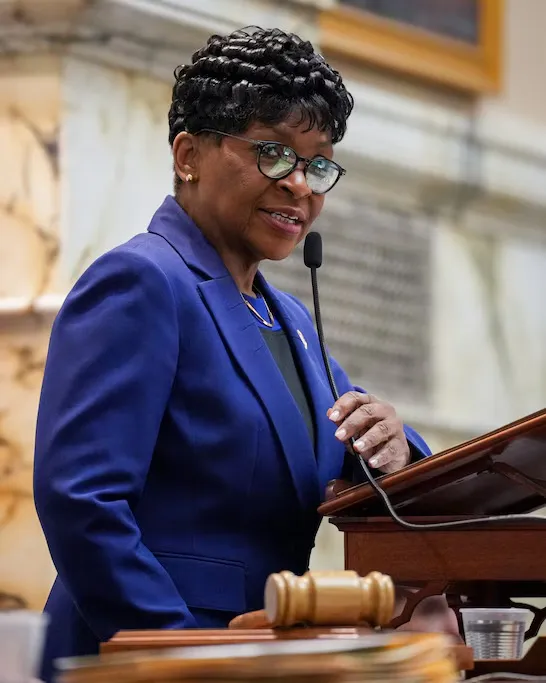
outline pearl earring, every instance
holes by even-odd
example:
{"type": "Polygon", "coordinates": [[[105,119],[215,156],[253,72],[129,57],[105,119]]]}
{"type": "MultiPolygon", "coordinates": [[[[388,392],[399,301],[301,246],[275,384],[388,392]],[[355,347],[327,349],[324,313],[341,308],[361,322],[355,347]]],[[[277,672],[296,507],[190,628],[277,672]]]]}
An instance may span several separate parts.
{"type": "Polygon", "coordinates": [[[186,177],[186,182],[191,183],[193,183],[196,179],[192,174],[188,174],[186,177]]]}

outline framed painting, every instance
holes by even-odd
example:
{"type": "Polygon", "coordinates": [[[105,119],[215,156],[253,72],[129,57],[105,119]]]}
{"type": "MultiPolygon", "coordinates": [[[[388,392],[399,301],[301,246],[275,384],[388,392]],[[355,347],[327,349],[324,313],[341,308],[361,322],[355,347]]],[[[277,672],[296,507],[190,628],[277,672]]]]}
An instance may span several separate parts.
{"type": "Polygon", "coordinates": [[[327,54],[347,58],[454,89],[475,93],[495,92],[500,89],[503,6],[503,0],[338,0],[334,8],[321,12],[319,16],[321,49],[327,54]]]}

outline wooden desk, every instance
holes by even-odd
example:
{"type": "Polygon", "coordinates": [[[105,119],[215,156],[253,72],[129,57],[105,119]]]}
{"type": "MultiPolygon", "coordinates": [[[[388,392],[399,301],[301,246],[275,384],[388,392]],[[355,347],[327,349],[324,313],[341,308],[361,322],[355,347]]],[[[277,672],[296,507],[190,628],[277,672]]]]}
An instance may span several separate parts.
{"type": "MultiPolygon", "coordinates": [[[[544,550],[546,546],[546,523],[511,523],[504,526],[435,530],[410,531],[399,526],[389,518],[334,517],[331,521],[345,534],[345,566],[363,575],[372,568],[390,575],[396,584],[420,587],[409,601],[403,612],[391,625],[395,627],[408,621],[414,608],[424,597],[445,593],[454,609],[464,605],[484,607],[489,606],[504,607],[512,606],[512,596],[546,597],[546,568],[544,550]]],[[[527,606],[536,613],[527,637],[535,636],[546,617],[546,611],[527,606]]],[[[426,518],[426,521],[447,521],[452,518],[426,518]]],[[[408,518],[409,521],[420,522],[424,518],[408,518]]]]}

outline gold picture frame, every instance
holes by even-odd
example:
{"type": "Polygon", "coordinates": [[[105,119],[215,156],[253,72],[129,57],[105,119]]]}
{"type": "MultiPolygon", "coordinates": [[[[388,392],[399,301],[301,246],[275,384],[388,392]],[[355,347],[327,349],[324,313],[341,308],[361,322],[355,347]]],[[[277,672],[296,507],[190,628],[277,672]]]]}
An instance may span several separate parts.
{"type": "Polygon", "coordinates": [[[478,0],[478,20],[476,45],[450,38],[372,13],[341,4],[334,9],[322,11],[319,16],[320,41],[321,49],[325,54],[349,59],[450,88],[474,94],[493,93],[499,91],[501,84],[501,64],[502,30],[504,7],[503,0],[478,0]]]}

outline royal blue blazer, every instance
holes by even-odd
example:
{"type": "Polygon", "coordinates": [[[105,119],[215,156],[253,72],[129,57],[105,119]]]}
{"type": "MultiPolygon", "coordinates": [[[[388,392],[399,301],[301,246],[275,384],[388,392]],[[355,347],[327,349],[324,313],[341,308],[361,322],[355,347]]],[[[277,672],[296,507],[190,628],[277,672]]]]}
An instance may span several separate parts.
{"type": "MultiPolygon", "coordinates": [[[[81,277],[66,300],[53,325],[37,421],[34,486],[36,507],[58,575],[45,607],[51,621],[45,655],[44,677],[51,677],[51,661],[58,657],[91,653],[120,629],[165,629],[225,626],[234,615],[263,607],[264,581],[271,572],[288,569],[300,574],[307,570],[319,519],[316,511],[328,481],[340,475],[345,453],[326,414],[333,402],[311,316],[299,300],[268,285],[260,276],[260,284],[288,336],[310,393],[315,424],[315,450],[302,416],[234,282],[215,250],[172,197],[168,197],[154,216],[148,230],[99,258],[81,277]]],[[[415,458],[430,454],[426,444],[413,430],[405,429],[415,458]]],[[[335,378],[341,394],[354,388],[344,371],[333,361],[335,378]]]]}

